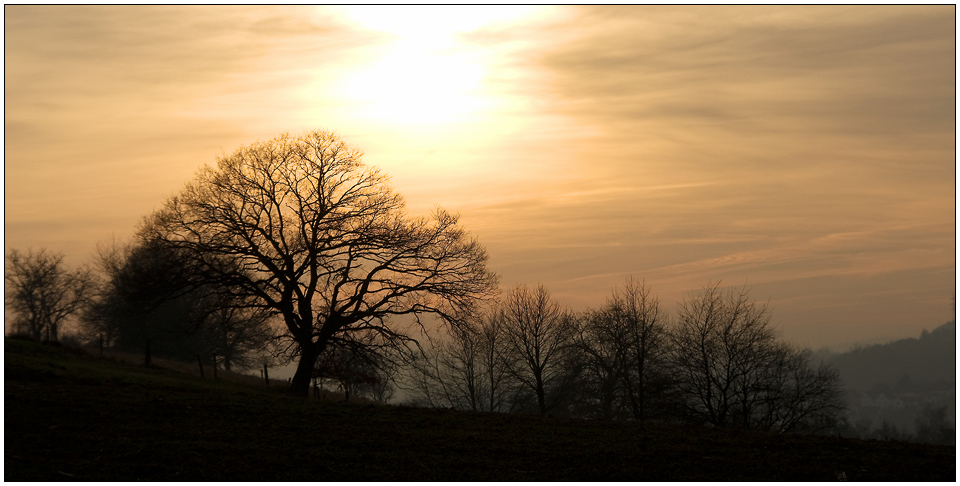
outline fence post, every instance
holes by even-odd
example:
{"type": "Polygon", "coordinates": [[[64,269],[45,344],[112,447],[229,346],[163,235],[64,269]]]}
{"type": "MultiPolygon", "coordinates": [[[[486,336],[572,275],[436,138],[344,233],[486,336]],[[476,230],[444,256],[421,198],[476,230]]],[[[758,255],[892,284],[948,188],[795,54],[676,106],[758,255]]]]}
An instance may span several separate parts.
{"type": "Polygon", "coordinates": [[[199,366],[200,376],[203,377],[204,377],[204,372],[201,358],[199,354],[197,356],[197,361],[199,366]]]}
{"type": "Polygon", "coordinates": [[[103,351],[104,343],[103,336],[102,332],[99,336],[99,352],[100,358],[103,358],[103,351]]]}
{"type": "Polygon", "coordinates": [[[263,375],[265,379],[267,387],[268,386],[270,385],[269,380],[267,364],[265,362],[263,369],[263,375]]]}
{"type": "Polygon", "coordinates": [[[217,373],[217,355],[213,355],[212,359],[213,361],[213,376],[215,380],[218,378],[217,373]]]}

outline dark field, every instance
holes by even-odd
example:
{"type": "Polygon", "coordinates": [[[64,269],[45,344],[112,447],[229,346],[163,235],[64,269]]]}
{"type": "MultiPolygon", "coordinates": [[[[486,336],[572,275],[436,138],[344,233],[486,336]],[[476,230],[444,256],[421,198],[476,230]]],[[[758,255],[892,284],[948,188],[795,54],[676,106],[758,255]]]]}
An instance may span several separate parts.
{"type": "Polygon", "coordinates": [[[205,379],[162,369],[148,369],[95,358],[76,351],[5,339],[5,481],[97,480],[178,480],[259,481],[274,480],[403,481],[447,480],[528,481],[664,480],[837,481],[841,475],[848,480],[899,481],[955,481],[955,447],[817,437],[785,436],[729,430],[715,430],[666,425],[622,423],[351,404],[299,399],[280,394],[280,389],[205,379]]]}

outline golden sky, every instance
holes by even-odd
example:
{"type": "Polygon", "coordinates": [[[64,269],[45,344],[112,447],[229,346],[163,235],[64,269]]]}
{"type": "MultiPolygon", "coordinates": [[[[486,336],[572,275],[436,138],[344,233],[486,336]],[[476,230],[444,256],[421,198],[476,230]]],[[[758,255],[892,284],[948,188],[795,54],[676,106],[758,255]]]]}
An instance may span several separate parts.
{"type": "Polygon", "coordinates": [[[542,283],[573,310],[599,305],[628,276],[646,280],[671,312],[678,300],[713,280],[750,287],[753,298],[770,304],[774,321],[788,340],[812,347],[912,336],[952,319],[955,288],[955,6],[937,6],[313,7],[5,6],[5,248],[45,247],[65,252],[74,264],[89,262],[98,241],[131,236],[137,223],[220,153],[282,133],[329,128],[366,152],[365,161],[386,171],[414,214],[426,214],[435,204],[461,214],[464,225],[486,245],[504,286],[542,283]]]}

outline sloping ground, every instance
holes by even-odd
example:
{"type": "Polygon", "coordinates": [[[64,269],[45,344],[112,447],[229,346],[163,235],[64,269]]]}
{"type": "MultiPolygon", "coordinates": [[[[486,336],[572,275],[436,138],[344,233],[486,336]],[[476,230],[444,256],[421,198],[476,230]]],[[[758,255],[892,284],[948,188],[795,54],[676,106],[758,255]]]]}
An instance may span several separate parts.
{"type": "Polygon", "coordinates": [[[166,370],[145,368],[93,358],[79,352],[8,339],[5,343],[5,481],[94,480],[344,481],[503,480],[521,481],[668,480],[838,480],[955,480],[955,447],[817,437],[782,436],[747,432],[632,423],[618,423],[349,404],[299,399],[282,395],[278,389],[203,379],[166,370]]]}

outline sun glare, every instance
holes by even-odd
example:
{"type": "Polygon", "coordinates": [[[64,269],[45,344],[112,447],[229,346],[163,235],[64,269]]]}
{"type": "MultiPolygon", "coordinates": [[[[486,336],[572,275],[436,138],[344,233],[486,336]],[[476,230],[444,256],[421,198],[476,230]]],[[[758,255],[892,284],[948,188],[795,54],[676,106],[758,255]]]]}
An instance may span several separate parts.
{"type": "Polygon", "coordinates": [[[462,121],[479,112],[496,108],[496,99],[484,90],[489,65],[488,54],[481,49],[471,48],[460,41],[457,35],[490,25],[517,20],[530,14],[531,8],[503,6],[498,7],[480,6],[355,6],[342,8],[343,16],[351,23],[361,28],[390,35],[395,37],[379,57],[351,72],[341,80],[337,91],[346,100],[361,107],[358,115],[367,120],[388,123],[419,124],[444,124],[462,121]]]}

